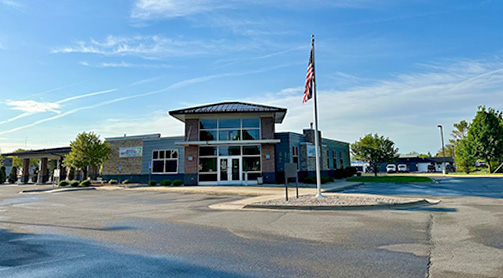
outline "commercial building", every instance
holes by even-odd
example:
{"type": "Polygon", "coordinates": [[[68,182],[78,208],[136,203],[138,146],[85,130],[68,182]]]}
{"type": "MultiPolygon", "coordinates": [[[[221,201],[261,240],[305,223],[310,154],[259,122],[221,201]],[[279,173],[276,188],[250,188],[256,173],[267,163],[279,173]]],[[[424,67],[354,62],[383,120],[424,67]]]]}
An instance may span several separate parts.
{"type": "MultiPolygon", "coordinates": [[[[305,129],[302,134],[291,132],[275,132],[275,125],[283,122],[287,112],[286,108],[239,102],[223,102],[214,104],[169,111],[171,116],[181,121],[185,126],[185,131],[183,136],[163,137],[158,134],[105,138],[112,148],[111,158],[104,164],[102,172],[104,179],[129,179],[134,182],[145,182],[150,179],[158,181],[179,179],[183,180],[185,185],[195,185],[214,184],[218,185],[233,184],[279,183],[284,181],[284,163],[297,163],[299,171],[299,179],[315,175],[315,162],[314,129],[305,129]]],[[[322,175],[333,175],[335,170],[350,166],[349,145],[350,144],[322,137],[320,131],[321,161],[322,175]]]]}

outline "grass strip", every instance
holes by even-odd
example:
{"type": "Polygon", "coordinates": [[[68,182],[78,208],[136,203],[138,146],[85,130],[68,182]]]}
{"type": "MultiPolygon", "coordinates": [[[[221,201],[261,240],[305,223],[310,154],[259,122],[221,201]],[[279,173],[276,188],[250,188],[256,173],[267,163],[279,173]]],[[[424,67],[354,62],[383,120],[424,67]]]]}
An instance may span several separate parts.
{"type": "Polygon", "coordinates": [[[411,176],[382,176],[374,177],[366,176],[364,177],[356,177],[348,178],[347,181],[356,182],[370,182],[391,183],[406,183],[427,182],[433,182],[432,178],[427,177],[411,176]]]}

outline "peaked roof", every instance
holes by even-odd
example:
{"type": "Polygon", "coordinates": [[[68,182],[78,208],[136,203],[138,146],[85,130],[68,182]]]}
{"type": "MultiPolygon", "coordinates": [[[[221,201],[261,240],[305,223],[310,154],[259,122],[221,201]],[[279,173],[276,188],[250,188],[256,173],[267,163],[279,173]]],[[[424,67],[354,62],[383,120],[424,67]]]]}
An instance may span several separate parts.
{"type": "Polygon", "coordinates": [[[218,103],[205,105],[187,108],[176,110],[169,111],[170,115],[184,122],[185,120],[185,115],[196,114],[214,114],[237,113],[263,113],[265,112],[274,113],[275,121],[277,123],[281,123],[286,115],[287,109],[283,108],[276,107],[257,104],[248,103],[240,102],[222,102],[218,103]]]}

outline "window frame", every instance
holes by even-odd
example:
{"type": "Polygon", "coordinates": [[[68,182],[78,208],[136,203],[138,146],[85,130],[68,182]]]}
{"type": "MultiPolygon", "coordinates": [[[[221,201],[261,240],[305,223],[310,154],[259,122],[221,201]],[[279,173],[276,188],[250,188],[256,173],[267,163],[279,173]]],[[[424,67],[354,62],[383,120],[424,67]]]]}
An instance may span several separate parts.
{"type": "Polygon", "coordinates": [[[180,150],[178,149],[157,149],[152,151],[152,163],[151,174],[178,174],[179,172],[179,166],[180,150]],[[166,172],[166,161],[176,161],[176,171],[174,172],[166,172]],[[153,166],[155,161],[162,161],[163,163],[163,170],[162,172],[154,171],[154,167],[153,166]],[[163,158],[161,158],[160,152],[164,153],[163,158]],[[176,158],[173,158],[173,153],[176,153],[176,158]],[[157,152],[157,158],[153,158],[155,157],[154,153],[157,152]],[[166,153],[169,151],[169,157],[167,157],[166,153]]]}
{"type": "Polygon", "coordinates": [[[198,128],[199,126],[198,135],[198,140],[201,141],[237,141],[235,142],[244,141],[256,141],[261,140],[261,117],[254,117],[252,118],[233,118],[199,119],[198,122],[198,128]],[[220,120],[239,120],[239,127],[223,128],[220,127],[220,120]],[[223,134],[226,132],[230,132],[232,131],[238,131],[238,139],[234,140],[221,140],[220,137],[221,133],[223,134]],[[201,128],[201,121],[206,120],[217,120],[216,128],[201,128]],[[249,127],[243,125],[243,119],[254,119],[258,120],[258,127],[249,127]],[[253,131],[257,131],[257,139],[248,139],[244,140],[244,131],[246,130],[253,131]],[[214,140],[201,140],[201,132],[208,132],[216,135],[214,140]]]}

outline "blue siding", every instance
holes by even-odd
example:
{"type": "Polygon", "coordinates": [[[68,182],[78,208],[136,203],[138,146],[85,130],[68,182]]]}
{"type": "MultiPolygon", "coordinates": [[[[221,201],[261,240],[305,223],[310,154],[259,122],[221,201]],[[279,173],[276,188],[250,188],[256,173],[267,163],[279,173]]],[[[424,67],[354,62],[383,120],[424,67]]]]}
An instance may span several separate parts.
{"type": "MultiPolygon", "coordinates": [[[[149,164],[152,160],[152,152],[155,150],[178,149],[178,173],[183,175],[184,171],[184,147],[182,146],[175,145],[175,142],[184,142],[184,136],[178,136],[176,137],[167,137],[155,139],[149,139],[143,141],[143,148],[142,171],[142,175],[149,175],[149,164]]],[[[153,176],[157,176],[157,174],[153,174],[153,176]]]]}
{"type": "Polygon", "coordinates": [[[326,146],[329,152],[329,158],[330,156],[329,164],[329,168],[334,170],[338,168],[340,168],[339,161],[339,152],[342,152],[343,161],[344,163],[343,168],[351,166],[350,165],[349,143],[342,142],[330,139],[322,138],[322,144],[326,146]],[[337,153],[337,165],[333,165],[333,157],[332,152],[335,150],[337,153]]]}

